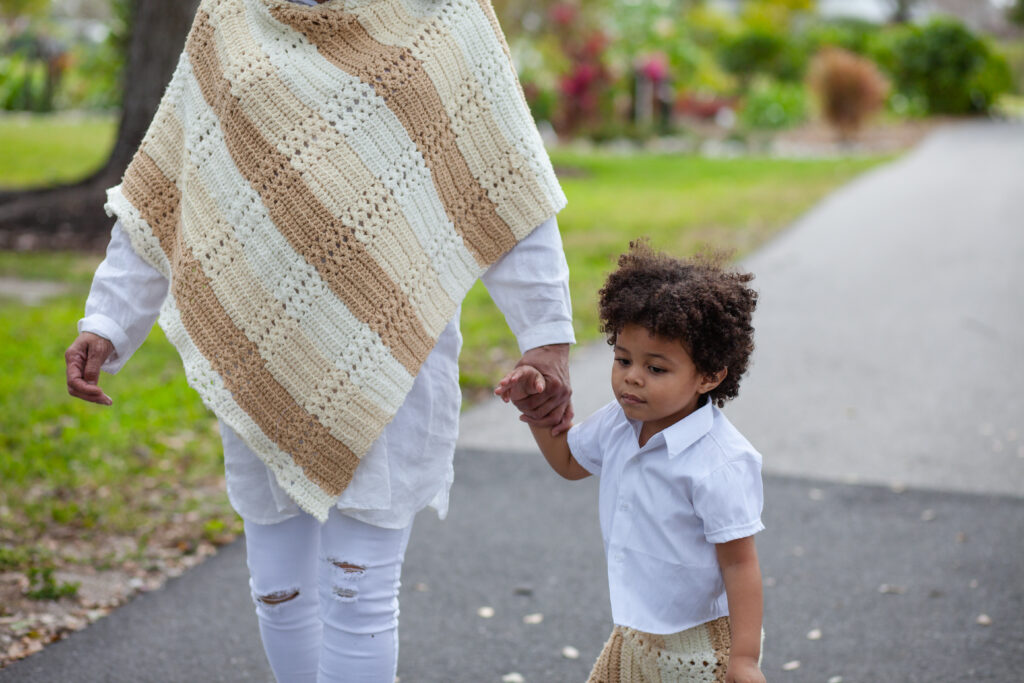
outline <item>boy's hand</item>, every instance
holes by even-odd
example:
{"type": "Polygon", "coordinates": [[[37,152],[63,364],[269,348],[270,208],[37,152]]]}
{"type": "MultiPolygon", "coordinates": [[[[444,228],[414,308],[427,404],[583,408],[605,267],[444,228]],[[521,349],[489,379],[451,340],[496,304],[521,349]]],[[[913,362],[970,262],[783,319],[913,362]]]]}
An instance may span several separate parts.
{"type": "Polygon", "coordinates": [[[113,402],[98,386],[100,368],[114,350],[112,342],[95,334],[82,332],[65,352],[67,389],[70,395],[86,401],[109,406],[113,402]]]}
{"type": "Polygon", "coordinates": [[[529,396],[542,393],[546,385],[543,375],[535,367],[528,365],[520,365],[500,380],[494,393],[507,403],[511,401],[519,401],[529,396]]]}
{"type": "Polygon", "coordinates": [[[727,670],[725,679],[726,683],[765,683],[765,677],[759,668],[756,660],[750,657],[742,656],[731,657],[727,670]]]}

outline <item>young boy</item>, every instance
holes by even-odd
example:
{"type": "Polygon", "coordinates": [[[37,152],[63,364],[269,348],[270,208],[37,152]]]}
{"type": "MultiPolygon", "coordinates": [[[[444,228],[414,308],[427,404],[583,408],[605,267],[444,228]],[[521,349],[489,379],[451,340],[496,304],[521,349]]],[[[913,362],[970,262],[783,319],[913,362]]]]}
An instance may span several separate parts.
{"type": "MultiPolygon", "coordinates": [[[[760,455],[717,408],[736,395],[753,347],[752,315],[758,295],[747,286],[753,275],[729,272],[711,258],[682,261],[653,251],[645,242],[634,242],[600,292],[600,318],[615,354],[611,377],[615,400],[566,433],[553,437],[547,428],[531,428],[540,449],[554,471],[571,480],[600,475],[599,510],[607,561],[614,629],[591,673],[590,683],[611,683],[621,680],[672,682],[695,681],[764,682],[759,666],[762,632],[762,585],[753,535],[763,528],[760,518],[763,500],[760,455]]],[[[542,391],[544,379],[535,368],[521,365],[502,380],[495,392],[506,401],[515,393],[542,391]]]]}

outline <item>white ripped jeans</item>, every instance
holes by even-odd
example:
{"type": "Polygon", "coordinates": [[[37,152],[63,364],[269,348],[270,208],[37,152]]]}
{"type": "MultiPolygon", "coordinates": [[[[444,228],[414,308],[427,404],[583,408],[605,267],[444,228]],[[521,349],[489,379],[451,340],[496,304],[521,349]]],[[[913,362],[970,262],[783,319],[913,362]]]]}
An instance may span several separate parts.
{"type": "Polygon", "coordinates": [[[332,509],[326,523],[321,524],[306,512],[279,523],[266,525],[245,522],[247,561],[251,577],[250,582],[264,647],[271,667],[279,683],[310,683],[314,682],[393,683],[397,669],[398,645],[398,598],[401,570],[412,526],[393,530],[377,527],[349,518],[332,509]]]}

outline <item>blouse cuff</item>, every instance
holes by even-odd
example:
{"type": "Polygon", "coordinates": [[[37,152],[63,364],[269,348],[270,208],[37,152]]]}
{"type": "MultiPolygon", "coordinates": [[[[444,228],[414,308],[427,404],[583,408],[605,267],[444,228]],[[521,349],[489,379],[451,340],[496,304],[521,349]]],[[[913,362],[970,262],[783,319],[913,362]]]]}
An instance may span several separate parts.
{"type": "Polygon", "coordinates": [[[116,374],[124,365],[130,354],[125,353],[129,346],[129,339],[121,326],[106,315],[96,313],[87,316],[78,321],[78,333],[87,332],[92,333],[109,340],[114,345],[114,351],[100,369],[110,374],[116,374]]]}
{"type": "Polygon", "coordinates": [[[543,323],[531,326],[517,335],[517,340],[520,353],[524,353],[530,349],[549,344],[575,343],[575,337],[571,321],[566,320],[543,323]]]}

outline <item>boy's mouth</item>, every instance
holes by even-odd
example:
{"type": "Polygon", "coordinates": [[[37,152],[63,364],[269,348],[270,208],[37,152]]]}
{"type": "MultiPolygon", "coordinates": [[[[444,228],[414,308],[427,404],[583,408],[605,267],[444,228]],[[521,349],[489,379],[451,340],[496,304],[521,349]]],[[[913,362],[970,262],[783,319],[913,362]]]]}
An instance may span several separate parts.
{"type": "Polygon", "coordinates": [[[620,398],[621,402],[632,405],[641,404],[645,402],[644,400],[639,397],[628,393],[624,393],[620,394],[620,398]]]}

